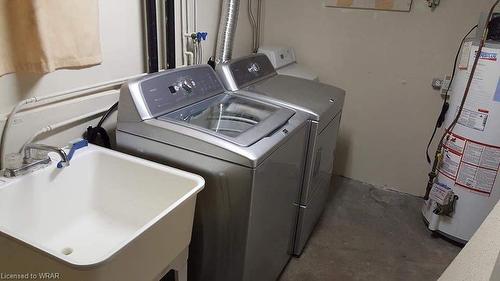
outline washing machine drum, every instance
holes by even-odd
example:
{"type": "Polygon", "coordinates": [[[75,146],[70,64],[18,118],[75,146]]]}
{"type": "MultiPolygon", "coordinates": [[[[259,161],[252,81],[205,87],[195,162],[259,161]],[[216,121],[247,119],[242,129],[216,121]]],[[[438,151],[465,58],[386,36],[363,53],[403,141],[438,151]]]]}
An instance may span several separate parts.
{"type": "Polygon", "coordinates": [[[289,118],[293,116],[294,112],[290,110],[270,104],[230,94],[221,94],[207,100],[159,117],[158,119],[165,121],[174,122],[214,135],[242,146],[249,146],[261,139],[287,122],[289,118]]]}

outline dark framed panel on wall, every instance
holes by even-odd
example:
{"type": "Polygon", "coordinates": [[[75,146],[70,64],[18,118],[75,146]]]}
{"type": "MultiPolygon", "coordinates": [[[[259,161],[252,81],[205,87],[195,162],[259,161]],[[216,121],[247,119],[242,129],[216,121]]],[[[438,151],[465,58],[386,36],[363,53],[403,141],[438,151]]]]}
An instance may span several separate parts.
{"type": "Polygon", "coordinates": [[[157,15],[157,0],[145,0],[144,10],[145,20],[146,43],[147,61],[147,72],[150,73],[158,72],[159,70],[158,32],[157,15]]]}
{"type": "Polygon", "coordinates": [[[166,24],[165,32],[166,44],[166,69],[172,69],[176,67],[175,37],[176,36],[175,29],[175,11],[174,0],[165,0],[165,15],[166,21],[165,26],[166,24]]]}
{"type": "Polygon", "coordinates": [[[147,73],[153,73],[165,69],[171,69],[176,67],[176,62],[175,39],[176,34],[175,29],[175,0],[144,0],[144,21],[146,38],[145,39],[145,45],[147,56],[147,73]]]}

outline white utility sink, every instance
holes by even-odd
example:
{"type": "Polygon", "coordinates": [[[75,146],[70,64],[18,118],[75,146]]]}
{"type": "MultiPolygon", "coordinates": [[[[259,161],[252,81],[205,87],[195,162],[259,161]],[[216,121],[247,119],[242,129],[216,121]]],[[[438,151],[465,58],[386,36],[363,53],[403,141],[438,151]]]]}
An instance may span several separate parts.
{"type": "Polygon", "coordinates": [[[50,273],[59,274],[59,280],[97,281],[132,280],[157,280],[173,260],[185,251],[190,242],[196,195],[204,186],[204,180],[200,176],[100,147],[90,146],[76,151],[69,167],[58,169],[56,155],[50,167],[46,167],[31,174],[12,179],[0,178],[0,273],[50,273]]]}

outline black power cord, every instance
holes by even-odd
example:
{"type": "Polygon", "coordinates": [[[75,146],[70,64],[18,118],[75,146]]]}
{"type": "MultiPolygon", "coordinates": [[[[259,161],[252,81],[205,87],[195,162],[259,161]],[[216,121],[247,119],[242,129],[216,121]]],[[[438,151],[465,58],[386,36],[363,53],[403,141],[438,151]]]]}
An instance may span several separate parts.
{"type": "Polygon", "coordinates": [[[117,110],[119,102],[117,102],[113,104],[103,116],[100,120],[97,126],[98,127],[102,127],[102,125],[104,122],[109,116],[112,113],[116,110],[117,110]]]}
{"type": "Polygon", "coordinates": [[[101,118],[96,127],[89,126],[87,129],[85,138],[89,143],[96,144],[102,143],[103,146],[107,148],[111,148],[111,144],[109,136],[105,129],[102,126],[104,122],[118,107],[118,102],[117,102],[111,106],[101,118]],[[100,137],[100,141],[99,143],[99,139],[100,137]]]}
{"type": "Polygon", "coordinates": [[[449,93],[450,89],[454,80],[458,61],[462,47],[464,43],[467,38],[479,25],[475,25],[475,26],[471,28],[469,32],[464,36],[461,42],[455,57],[452,74],[448,88],[446,91],[441,110],[439,116],[437,120],[430,139],[426,148],[426,158],[428,163],[431,164],[431,160],[429,154],[429,149],[431,145],[436,134],[438,128],[441,128],[444,122],[446,114],[449,108],[449,101],[448,103],[449,93]]]}
{"type": "Polygon", "coordinates": [[[215,71],[216,65],[214,57],[210,57],[210,58],[207,63],[209,65],[210,65],[215,71]]]}

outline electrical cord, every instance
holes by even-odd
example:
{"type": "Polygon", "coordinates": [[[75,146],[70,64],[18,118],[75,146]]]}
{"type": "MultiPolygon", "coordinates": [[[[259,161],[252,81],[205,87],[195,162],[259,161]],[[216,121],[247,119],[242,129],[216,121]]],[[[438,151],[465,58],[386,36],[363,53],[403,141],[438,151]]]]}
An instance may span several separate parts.
{"type": "Polygon", "coordinates": [[[252,31],[252,49],[254,53],[257,53],[260,46],[261,35],[261,31],[262,13],[263,5],[262,0],[256,0],[257,2],[257,16],[254,15],[254,11],[253,4],[254,0],[248,0],[248,14],[252,31]]]}
{"type": "Polygon", "coordinates": [[[110,114],[116,110],[118,110],[117,109],[119,102],[115,102],[102,117],[99,122],[97,126],[100,127],[102,127],[102,125],[107,118],[108,118],[110,114]]]}
{"type": "Polygon", "coordinates": [[[464,43],[467,38],[479,25],[475,25],[462,39],[459,47],[455,57],[452,74],[449,84],[448,88],[446,91],[441,109],[440,114],[437,120],[430,139],[427,145],[426,150],[426,154],[427,162],[431,165],[431,160],[429,154],[429,150],[438,128],[441,128],[445,118],[445,116],[449,108],[449,104],[448,100],[449,96],[449,92],[454,79],[457,67],[459,56],[464,43]]]}
{"type": "Polygon", "coordinates": [[[262,23],[263,5],[262,0],[257,0],[257,22],[256,31],[257,29],[256,36],[256,46],[255,48],[257,53],[260,46],[261,39],[262,23]]]}
{"type": "Polygon", "coordinates": [[[104,122],[111,114],[112,113],[117,110],[119,102],[117,102],[111,106],[101,118],[96,127],[89,126],[87,129],[85,139],[90,143],[95,144],[99,144],[98,139],[99,138],[103,146],[107,148],[111,148],[111,144],[109,136],[105,129],[102,126],[104,122]]]}
{"type": "Polygon", "coordinates": [[[254,53],[258,51],[256,49],[257,33],[257,22],[253,12],[253,0],[248,0],[248,14],[252,31],[252,49],[254,53]]]}

